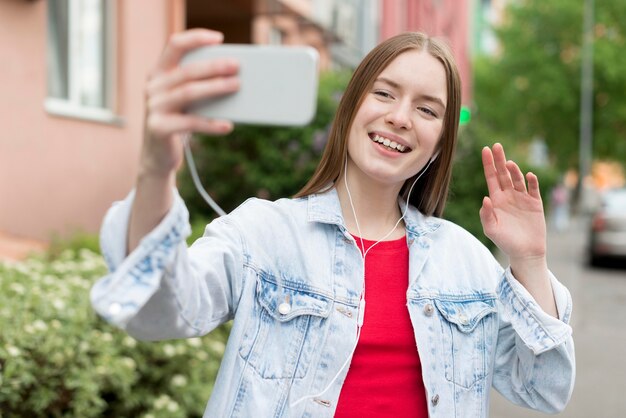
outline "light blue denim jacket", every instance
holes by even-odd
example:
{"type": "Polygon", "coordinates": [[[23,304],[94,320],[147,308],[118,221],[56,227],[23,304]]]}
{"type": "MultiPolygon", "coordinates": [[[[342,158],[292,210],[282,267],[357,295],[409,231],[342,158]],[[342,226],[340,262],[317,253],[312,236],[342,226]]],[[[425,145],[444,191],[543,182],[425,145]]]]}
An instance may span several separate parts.
{"type": "MultiPolygon", "coordinates": [[[[298,199],[284,199],[274,202],[251,199],[227,216],[220,217],[207,226],[204,236],[187,249],[185,238],[190,232],[187,210],[177,193],[172,210],[129,256],[125,255],[127,228],[133,196],[113,206],[104,220],[101,238],[102,249],[111,273],[95,284],[90,297],[98,314],[140,340],[155,340],[205,335],[223,322],[235,319],[214,389],[206,409],[205,417],[332,417],[348,370],[347,366],[324,395],[290,406],[298,399],[321,392],[331,382],[351,354],[356,338],[357,311],[363,284],[363,261],[356,243],[345,227],[336,190],[331,191],[298,199]]],[[[508,271],[501,268],[489,251],[465,230],[443,219],[425,217],[411,207],[405,219],[410,258],[407,304],[421,361],[430,417],[487,417],[491,385],[513,402],[548,413],[564,409],[573,389],[575,371],[574,347],[569,324],[572,300],[567,289],[552,276],[552,283],[560,319],[547,315],[508,271]]]]}

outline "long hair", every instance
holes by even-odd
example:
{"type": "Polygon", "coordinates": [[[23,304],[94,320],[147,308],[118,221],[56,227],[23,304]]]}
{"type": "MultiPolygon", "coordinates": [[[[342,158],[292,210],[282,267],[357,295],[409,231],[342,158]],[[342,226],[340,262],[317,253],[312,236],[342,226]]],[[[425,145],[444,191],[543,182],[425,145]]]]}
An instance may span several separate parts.
{"type": "MultiPolygon", "coordinates": [[[[380,73],[399,55],[410,50],[426,51],[443,64],[446,73],[447,87],[447,103],[440,140],[437,149],[440,153],[418,181],[410,197],[409,203],[426,215],[441,216],[446,203],[451,175],[451,166],[456,144],[461,102],[461,85],[457,67],[450,49],[444,42],[419,32],[408,32],[393,37],[376,46],[362,61],[353,74],[340,101],[322,157],[311,179],[294,197],[301,197],[328,190],[343,172],[347,151],[348,134],[356,114],[365,96],[380,73]]],[[[405,181],[400,193],[406,201],[411,184],[418,174],[405,181]]]]}

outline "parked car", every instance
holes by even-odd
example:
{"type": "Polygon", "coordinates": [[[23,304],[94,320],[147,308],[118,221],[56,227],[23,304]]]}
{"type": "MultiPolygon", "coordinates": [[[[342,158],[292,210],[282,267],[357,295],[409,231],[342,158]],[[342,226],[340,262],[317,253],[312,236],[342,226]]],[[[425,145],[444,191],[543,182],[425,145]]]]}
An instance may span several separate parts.
{"type": "Polygon", "coordinates": [[[589,243],[589,260],[592,265],[597,265],[611,258],[623,258],[626,262],[626,188],[620,189],[612,189],[607,191],[601,196],[601,200],[597,209],[593,212],[591,222],[591,229],[589,243]]]}

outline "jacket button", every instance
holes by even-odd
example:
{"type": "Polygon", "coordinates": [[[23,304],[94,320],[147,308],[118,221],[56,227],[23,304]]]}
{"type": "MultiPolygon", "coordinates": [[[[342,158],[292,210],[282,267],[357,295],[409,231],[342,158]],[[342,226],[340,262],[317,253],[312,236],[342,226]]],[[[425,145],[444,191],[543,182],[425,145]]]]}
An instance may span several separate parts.
{"type": "Polygon", "coordinates": [[[282,302],[278,307],[279,314],[286,315],[291,311],[291,305],[285,302],[282,302]]]}
{"type": "Polygon", "coordinates": [[[440,395],[436,394],[431,398],[431,402],[433,406],[437,406],[439,401],[439,396],[440,395]]]}
{"type": "Polygon", "coordinates": [[[429,303],[425,305],[424,310],[424,314],[429,317],[433,315],[434,309],[432,304],[429,303]]]}

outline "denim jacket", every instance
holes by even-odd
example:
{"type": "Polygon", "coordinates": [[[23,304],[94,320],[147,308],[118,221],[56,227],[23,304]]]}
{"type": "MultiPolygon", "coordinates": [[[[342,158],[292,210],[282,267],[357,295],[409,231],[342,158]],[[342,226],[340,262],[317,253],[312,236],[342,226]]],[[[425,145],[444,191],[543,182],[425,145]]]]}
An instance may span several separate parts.
{"type": "MultiPolygon", "coordinates": [[[[127,228],[134,193],[110,209],[102,226],[101,245],[111,273],[97,282],[90,293],[93,306],[102,317],[142,341],[201,336],[233,318],[233,326],[205,417],[332,417],[349,367],[341,368],[350,357],[355,343],[359,301],[363,286],[363,260],[355,241],[346,228],[335,189],[327,192],[298,199],[283,199],[272,202],[252,198],[228,215],[218,218],[206,227],[205,235],[188,248],[184,242],[190,231],[187,211],[178,194],[170,212],[130,255],[125,255],[127,228]],[[309,398],[292,406],[298,399],[321,392],[330,384],[323,396],[309,398]]],[[[569,291],[552,276],[551,280],[560,319],[547,315],[509,271],[502,268],[488,250],[465,230],[445,220],[424,216],[411,207],[405,218],[407,244],[409,248],[409,283],[406,300],[422,365],[430,417],[487,417],[491,385],[512,402],[545,412],[558,412],[565,407],[573,388],[575,370],[573,342],[569,322],[572,306],[569,291]]]]}

